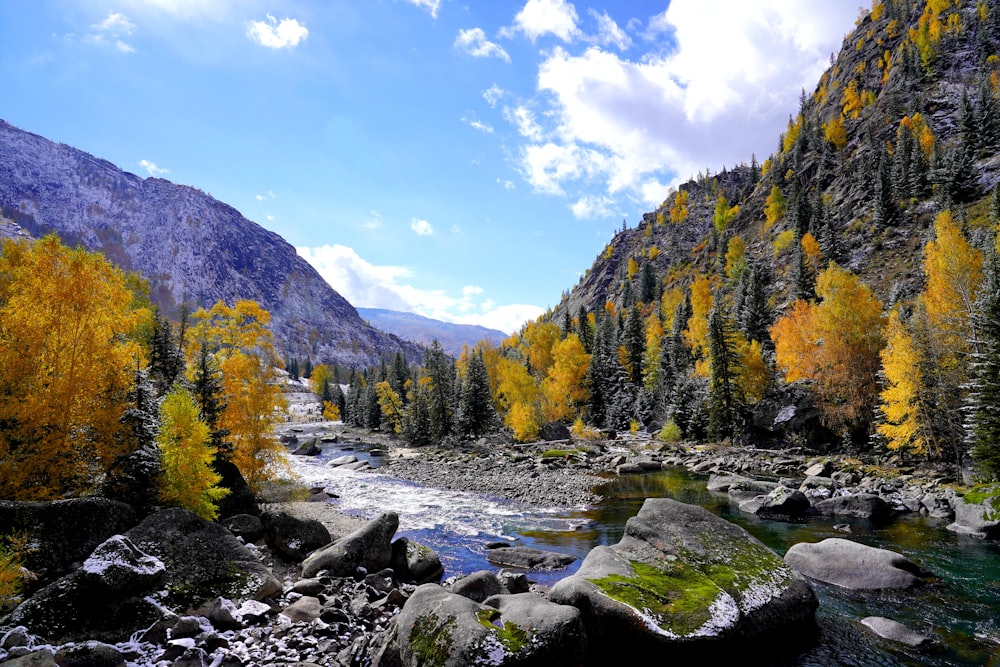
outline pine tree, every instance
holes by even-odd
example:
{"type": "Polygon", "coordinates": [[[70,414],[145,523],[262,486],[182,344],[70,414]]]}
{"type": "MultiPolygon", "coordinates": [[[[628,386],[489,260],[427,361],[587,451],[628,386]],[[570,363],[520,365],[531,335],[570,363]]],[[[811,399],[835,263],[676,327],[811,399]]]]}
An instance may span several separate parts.
{"type": "Polygon", "coordinates": [[[127,441],[121,449],[127,453],[116,458],[109,470],[101,492],[101,496],[121,501],[133,506],[141,514],[147,514],[156,503],[161,469],[160,451],[155,442],[159,431],[159,413],[160,401],[145,369],[137,369],[134,381],[128,392],[128,407],[119,419],[125,428],[119,436],[127,441]]]}
{"type": "Polygon", "coordinates": [[[640,272],[640,292],[639,301],[648,304],[654,302],[656,295],[657,280],[652,266],[650,262],[644,262],[640,272]]]}
{"type": "Polygon", "coordinates": [[[733,336],[730,325],[726,320],[720,309],[714,308],[709,317],[709,350],[711,361],[711,373],[709,391],[709,414],[708,429],[709,437],[719,439],[733,435],[736,418],[735,375],[737,361],[733,336]]]}
{"type": "Polygon", "coordinates": [[[436,339],[426,353],[425,364],[426,373],[430,381],[430,392],[429,399],[432,436],[434,441],[439,442],[453,431],[453,425],[455,401],[455,372],[454,365],[436,339]]]}
{"type": "Polygon", "coordinates": [[[169,322],[163,318],[158,308],[154,308],[152,324],[149,339],[149,376],[153,383],[158,396],[164,396],[170,389],[180,376],[184,369],[184,361],[183,354],[173,338],[173,333],[169,322]]]}
{"type": "Polygon", "coordinates": [[[875,177],[873,209],[873,218],[877,228],[884,229],[892,225],[897,221],[898,213],[894,198],[889,158],[885,152],[881,152],[878,158],[875,177]]]}
{"type": "Polygon", "coordinates": [[[404,414],[402,425],[402,435],[412,446],[425,446],[433,443],[431,423],[429,398],[427,389],[418,382],[414,384],[408,399],[408,407],[404,414]]]}
{"type": "Polygon", "coordinates": [[[410,377],[410,369],[401,351],[397,351],[394,357],[391,370],[387,379],[393,390],[400,394],[405,406],[407,400],[405,395],[406,384],[410,377]]]}
{"type": "Polygon", "coordinates": [[[769,302],[769,291],[771,282],[770,273],[767,266],[762,262],[758,261],[749,266],[737,288],[737,304],[734,308],[737,328],[741,331],[748,340],[755,340],[764,345],[770,345],[768,330],[772,322],[772,314],[769,302]]]}
{"type": "Polygon", "coordinates": [[[577,321],[578,334],[585,350],[588,354],[592,353],[594,341],[594,332],[590,322],[589,314],[585,306],[581,304],[578,312],[577,321]]]}
{"type": "Polygon", "coordinates": [[[622,343],[625,347],[628,366],[627,371],[628,382],[638,385],[642,385],[643,357],[645,350],[645,341],[644,330],[641,313],[638,308],[633,308],[629,312],[626,322],[624,334],[622,343]]]}
{"type": "Polygon", "coordinates": [[[972,376],[970,387],[967,431],[970,437],[972,457],[980,474],[991,481],[1000,481],[1000,258],[995,251],[991,251],[987,258],[983,283],[980,289],[973,317],[976,337],[972,342],[972,376]]]}
{"type": "Polygon", "coordinates": [[[209,428],[209,441],[218,457],[225,459],[233,453],[232,443],[228,442],[229,431],[220,426],[221,418],[226,406],[222,373],[209,348],[207,343],[203,342],[199,344],[191,381],[191,393],[198,406],[201,418],[209,428]]]}
{"type": "Polygon", "coordinates": [[[488,375],[482,352],[478,351],[472,354],[466,371],[459,403],[457,422],[459,431],[463,436],[478,437],[488,433],[496,427],[498,419],[494,406],[490,388],[488,375]]]}

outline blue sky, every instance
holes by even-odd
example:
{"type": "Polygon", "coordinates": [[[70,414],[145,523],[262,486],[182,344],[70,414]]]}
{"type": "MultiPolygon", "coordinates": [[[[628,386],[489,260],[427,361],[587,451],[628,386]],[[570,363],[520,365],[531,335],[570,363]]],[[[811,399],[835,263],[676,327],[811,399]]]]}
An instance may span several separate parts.
{"type": "Polygon", "coordinates": [[[449,321],[481,324],[510,332],[558,302],[625,220],[631,227],[688,176],[770,155],[803,87],[810,91],[859,14],[856,3],[833,0],[679,0],[670,1],[459,0],[0,0],[0,119],[94,154],[137,174],[159,176],[204,190],[289,240],[354,305],[407,310],[449,321]]]}

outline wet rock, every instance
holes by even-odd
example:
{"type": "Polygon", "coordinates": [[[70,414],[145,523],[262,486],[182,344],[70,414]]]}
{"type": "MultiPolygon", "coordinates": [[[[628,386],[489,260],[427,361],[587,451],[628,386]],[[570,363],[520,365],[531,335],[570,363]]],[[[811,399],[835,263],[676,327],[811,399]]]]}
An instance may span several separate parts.
{"type": "Polygon", "coordinates": [[[814,507],[819,514],[830,516],[848,516],[877,521],[886,521],[892,514],[892,508],[878,496],[873,494],[858,493],[825,499],[816,503],[814,507]]]}
{"type": "Polygon", "coordinates": [[[291,453],[292,455],[299,456],[315,456],[321,454],[322,450],[319,444],[318,438],[311,438],[297,446],[291,453]]]}
{"type": "Polygon", "coordinates": [[[799,543],[792,546],[785,555],[785,562],[795,570],[814,579],[853,590],[906,589],[923,583],[933,575],[900,554],[892,551],[872,547],[841,538],[829,538],[817,543],[799,543]]]}
{"type": "Polygon", "coordinates": [[[817,601],[810,587],[767,548],[742,529],[701,508],[662,498],[646,500],[638,514],[627,521],[624,538],[616,545],[592,549],[577,573],[557,583],[548,595],[553,602],[577,606],[583,615],[591,652],[598,665],[645,660],[653,654],[662,660],[719,658],[742,643],[803,634],[801,630],[812,628],[817,601]]]}
{"type": "Polygon", "coordinates": [[[861,620],[862,624],[877,635],[884,638],[910,646],[918,647],[931,642],[930,638],[915,632],[901,623],[888,618],[871,616],[861,620]]]}
{"type": "Polygon", "coordinates": [[[332,576],[352,576],[360,566],[369,571],[377,571],[389,566],[392,559],[392,548],[390,542],[398,526],[398,516],[394,513],[384,513],[364,526],[326,547],[317,550],[308,556],[302,564],[302,577],[313,577],[325,569],[332,576]]]}
{"type": "Polygon", "coordinates": [[[730,497],[738,503],[749,500],[761,495],[766,495],[778,487],[777,483],[744,478],[731,483],[727,492],[730,497]]]}
{"type": "Polygon", "coordinates": [[[529,591],[529,583],[524,572],[519,572],[503,569],[496,575],[502,587],[506,593],[513,594],[523,593],[529,591]]]}
{"type": "Polygon", "coordinates": [[[725,474],[711,474],[707,483],[707,490],[720,492],[724,493],[728,492],[730,488],[733,484],[738,482],[747,481],[747,478],[739,475],[725,474]]]}
{"type": "Polygon", "coordinates": [[[503,547],[490,550],[487,554],[487,562],[502,567],[513,567],[530,570],[547,571],[563,569],[575,561],[576,557],[566,554],[546,551],[528,547],[514,546],[516,547],[503,547]]]}
{"type": "Polygon", "coordinates": [[[759,507],[755,510],[755,514],[763,518],[782,520],[794,520],[803,517],[810,510],[810,502],[802,492],[782,486],[779,486],[765,496],[759,507]]]}
{"type": "Polygon", "coordinates": [[[971,503],[961,496],[956,496],[953,501],[955,514],[955,521],[947,526],[948,530],[990,540],[1000,540],[1000,511],[986,504],[990,502],[971,503]]]}
{"type": "Polygon", "coordinates": [[[392,549],[391,566],[400,581],[420,584],[439,581],[444,573],[444,569],[436,552],[426,546],[403,537],[392,542],[392,549]]]}
{"type": "Polygon", "coordinates": [[[503,588],[497,576],[491,571],[481,570],[470,574],[456,581],[451,587],[451,592],[481,603],[491,596],[503,593],[503,588]]]}
{"type": "Polygon", "coordinates": [[[261,522],[264,529],[264,539],[266,544],[280,555],[294,562],[300,562],[310,553],[330,543],[331,537],[328,531],[322,523],[313,519],[299,519],[284,512],[267,511],[261,515],[261,522]]]}
{"type": "Polygon", "coordinates": [[[922,508],[930,517],[934,518],[951,520],[955,517],[955,512],[948,496],[940,493],[927,493],[921,499],[921,504],[922,508]]]}
{"type": "Polygon", "coordinates": [[[329,461],[326,465],[329,467],[338,467],[358,462],[358,458],[353,455],[342,455],[344,456],[337,457],[329,461]]]}
{"type": "Polygon", "coordinates": [[[242,539],[247,544],[255,543],[264,537],[264,530],[261,520],[258,516],[247,514],[239,514],[223,519],[219,522],[237,537],[242,539]]]}

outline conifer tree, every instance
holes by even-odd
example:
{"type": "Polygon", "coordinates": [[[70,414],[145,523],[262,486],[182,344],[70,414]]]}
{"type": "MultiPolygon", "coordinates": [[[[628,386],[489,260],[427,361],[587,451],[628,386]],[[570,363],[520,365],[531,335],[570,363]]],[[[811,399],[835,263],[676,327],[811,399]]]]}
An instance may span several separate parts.
{"type": "Polygon", "coordinates": [[[463,383],[457,418],[459,432],[464,436],[477,437],[484,435],[496,427],[498,421],[492,398],[488,375],[482,352],[480,350],[473,353],[470,358],[463,383]]]}
{"type": "Polygon", "coordinates": [[[769,302],[769,291],[771,282],[770,273],[767,266],[762,262],[758,261],[749,266],[738,286],[734,307],[737,328],[749,340],[755,340],[764,345],[770,345],[770,338],[768,330],[772,322],[772,314],[769,302]]]}
{"type": "Polygon", "coordinates": [[[160,451],[155,441],[160,428],[159,417],[160,400],[146,370],[139,368],[135,374],[135,380],[128,392],[128,407],[119,419],[124,427],[119,436],[125,440],[120,450],[128,452],[117,457],[108,472],[101,492],[102,496],[130,504],[143,515],[153,508],[157,500],[161,465],[160,451]]]}
{"type": "Polygon", "coordinates": [[[898,213],[894,197],[891,174],[888,156],[883,151],[879,155],[876,170],[874,187],[873,218],[875,223],[881,230],[893,225],[897,221],[898,213]]]}
{"type": "Polygon", "coordinates": [[[221,418],[226,406],[222,374],[211,352],[207,342],[200,342],[191,378],[191,393],[199,409],[200,416],[209,429],[209,440],[217,456],[226,459],[231,455],[233,450],[232,444],[226,440],[230,432],[220,426],[221,418]]]}
{"type": "Polygon", "coordinates": [[[414,382],[408,400],[408,407],[404,414],[402,425],[402,435],[412,446],[425,446],[433,443],[431,424],[429,398],[427,389],[421,382],[414,382]]]}
{"type": "Polygon", "coordinates": [[[994,249],[987,256],[983,283],[980,289],[973,317],[975,321],[973,329],[977,335],[972,344],[972,377],[970,388],[967,432],[970,436],[972,457],[980,474],[989,481],[1000,481],[1000,258],[994,249]]]}
{"type": "Polygon", "coordinates": [[[629,312],[626,322],[622,344],[625,346],[627,365],[627,377],[629,382],[638,385],[642,385],[643,359],[645,348],[645,342],[644,329],[641,314],[638,308],[632,308],[629,312]]]}
{"type": "Polygon", "coordinates": [[[425,369],[430,382],[429,397],[430,417],[433,441],[439,442],[452,432],[454,415],[455,399],[455,371],[453,363],[446,354],[438,341],[434,340],[426,352],[425,369]]]}
{"type": "Polygon", "coordinates": [[[594,332],[590,322],[589,314],[585,306],[581,304],[578,313],[577,320],[577,329],[580,340],[583,345],[585,350],[588,354],[592,353],[594,340],[594,332]]]}
{"type": "Polygon", "coordinates": [[[149,376],[154,385],[157,395],[164,396],[181,375],[184,369],[184,358],[179,346],[175,343],[170,324],[167,320],[163,318],[158,308],[154,307],[152,324],[149,339],[149,376]]]}
{"type": "Polygon", "coordinates": [[[719,308],[714,308],[709,316],[709,352],[711,360],[711,372],[709,390],[709,403],[708,428],[709,436],[713,438],[723,438],[733,435],[736,412],[735,382],[736,360],[735,346],[730,325],[719,308]]]}
{"type": "Polygon", "coordinates": [[[649,261],[643,263],[640,273],[640,292],[639,301],[648,304],[656,301],[656,294],[657,280],[651,264],[649,261]]]}

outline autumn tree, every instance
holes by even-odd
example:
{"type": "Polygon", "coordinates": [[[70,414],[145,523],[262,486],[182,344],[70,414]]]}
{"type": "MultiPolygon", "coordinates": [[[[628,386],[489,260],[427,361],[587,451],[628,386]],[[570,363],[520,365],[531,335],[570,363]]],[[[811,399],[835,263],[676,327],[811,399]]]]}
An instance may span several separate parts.
{"type": "Polygon", "coordinates": [[[571,334],[553,347],[553,363],[541,387],[542,399],[542,418],[547,421],[570,421],[576,416],[581,406],[585,404],[589,398],[586,382],[586,376],[590,358],[576,334],[571,334]]]}
{"type": "Polygon", "coordinates": [[[0,497],[19,500],[52,498],[88,492],[129,444],[129,440],[118,437],[123,426],[121,418],[128,405],[128,392],[136,370],[146,365],[138,334],[151,315],[132,290],[128,277],[97,254],[63,246],[54,235],[33,243],[5,241],[0,252],[0,437],[0,497]]]}
{"type": "Polygon", "coordinates": [[[692,356],[696,359],[695,372],[704,377],[709,377],[709,364],[708,317],[713,305],[713,296],[708,278],[700,273],[695,279],[690,288],[690,300],[691,314],[687,322],[687,327],[684,331],[684,337],[690,348],[692,356]]]}
{"type": "Polygon", "coordinates": [[[777,185],[773,185],[769,194],[766,199],[765,208],[766,223],[768,227],[772,226],[785,215],[786,201],[784,196],[777,185]]]}
{"type": "Polygon", "coordinates": [[[685,222],[689,215],[689,210],[688,206],[689,200],[689,194],[687,190],[679,189],[675,195],[669,210],[669,215],[670,221],[674,224],[679,224],[685,222]]]}
{"type": "Polygon", "coordinates": [[[889,449],[910,451],[916,454],[927,454],[934,440],[927,431],[927,423],[923,402],[924,385],[919,348],[907,326],[901,319],[899,311],[894,309],[889,318],[885,333],[886,345],[880,354],[885,382],[880,396],[882,401],[880,409],[884,418],[877,426],[877,431],[885,438],[889,449]]]}
{"type": "Polygon", "coordinates": [[[807,380],[815,385],[826,424],[834,428],[844,428],[861,433],[869,423],[878,397],[879,354],[884,345],[882,334],[884,322],[881,305],[868,286],[863,284],[854,274],[832,263],[817,277],[816,292],[819,302],[814,304],[800,299],[770,330],[775,347],[776,361],[785,374],[786,381],[807,380]]]}
{"type": "Polygon", "coordinates": [[[739,205],[734,205],[730,206],[729,202],[724,193],[720,191],[717,198],[712,218],[714,228],[717,233],[722,234],[731,222],[739,212],[739,205]]]}
{"type": "Polygon", "coordinates": [[[217,517],[217,502],[228,494],[228,490],[219,486],[222,477],[213,470],[212,464],[216,454],[210,443],[208,426],[201,420],[196,403],[188,391],[176,386],[164,399],[161,408],[161,426],[157,441],[162,457],[163,472],[160,484],[160,499],[164,504],[188,509],[204,519],[213,520],[217,517]]]}
{"type": "Polygon", "coordinates": [[[536,438],[540,424],[538,385],[521,361],[508,357],[502,357],[498,364],[498,377],[497,396],[503,412],[504,424],[512,430],[516,440],[523,442],[536,438]]]}

